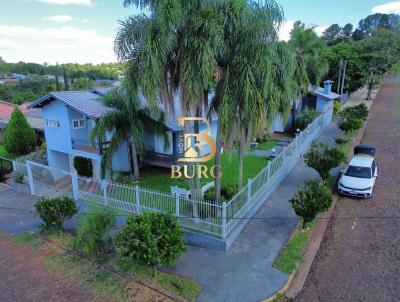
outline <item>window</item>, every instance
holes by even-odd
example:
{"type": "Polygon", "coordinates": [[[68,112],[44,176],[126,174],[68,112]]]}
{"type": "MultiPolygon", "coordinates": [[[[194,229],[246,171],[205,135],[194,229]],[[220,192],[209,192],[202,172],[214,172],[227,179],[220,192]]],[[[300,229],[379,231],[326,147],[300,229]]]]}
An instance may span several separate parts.
{"type": "Polygon", "coordinates": [[[59,128],[60,126],[60,121],[55,119],[45,119],[45,125],[46,127],[59,128]]]}
{"type": "Polygon", "coordinates": [[[74,120],[72,121],[72,125],[73,129],[76,129],[85,128],[85,120],[83,119],[77,119],[79,120],[74,120]]]}

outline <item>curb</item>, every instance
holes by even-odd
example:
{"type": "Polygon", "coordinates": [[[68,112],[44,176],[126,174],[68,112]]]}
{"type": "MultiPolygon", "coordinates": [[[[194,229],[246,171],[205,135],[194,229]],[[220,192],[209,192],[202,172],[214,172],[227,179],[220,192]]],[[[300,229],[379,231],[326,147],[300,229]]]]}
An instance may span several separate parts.
{"type": "MultiPolygon", "coordinates": [[[[326,218],[324,219],[318,219],[315,224],[309,241],[303,255],[303,261],[295,272],[289,276],[287,283],[278,292],[284,294],[289,299],[295,298],[302,289],[306,280],[314,259],[317,253],[324,236],[331,217],[339,196],[334,189],[332,195],[333,201],[330,209],[318,215],[318,218],[326,218]]],[[[347,155],[348,159],[352,155],[354,147],[359,144],[363,136],[368,123],[369,117],[368,117],[362,128],[358,131],[357,135],[353,139],[347,155]]],[[[375,100],[377,93],[376,93],[373,100],[368,101],[367,106],[370,108],[375,100]]],[[[277,293],[265,300],[267,302],[271,302],[277,293]]]]}

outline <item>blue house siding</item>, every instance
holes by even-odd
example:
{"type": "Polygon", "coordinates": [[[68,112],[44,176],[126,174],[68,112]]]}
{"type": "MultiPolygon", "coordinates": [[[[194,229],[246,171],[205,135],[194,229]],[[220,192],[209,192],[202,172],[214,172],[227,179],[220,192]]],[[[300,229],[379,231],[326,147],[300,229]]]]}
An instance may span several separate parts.
{"type": "Polygon", "coordinates": [[[47,146],[48,150],[52,150],[67,153],[71,153],[71,131],[69,117],[68,113],[68,109],[64,103],[60,101],[54,101],[45,106],[44,105],[42,112],[44,120],[49,119],[54,119],[60,122],[60,128],[47,127],[44,123],[44,129],[47,146]]]}

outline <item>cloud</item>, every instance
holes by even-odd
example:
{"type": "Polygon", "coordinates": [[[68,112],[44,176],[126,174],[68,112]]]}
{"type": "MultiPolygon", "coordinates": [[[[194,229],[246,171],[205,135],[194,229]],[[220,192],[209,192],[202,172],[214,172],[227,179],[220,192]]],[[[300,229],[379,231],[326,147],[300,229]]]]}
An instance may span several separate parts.
{"type": "MultiPolygon", "coordinates": [[[[284,22],[279,29],[278,33],[279,39],[280,40],[286,41],[290,40],[290,33],[294,26],[295,21],[291,20],[288,20],[284,22]]],[[[322,36],[322,34],[327,28],[327,26],[315,25],[308,24],[307,26],[310,27],[314,27],[314,30],[318,36],[322,36]]]]}
{"type": "Polygon", "coordinates": [[[280,40],[286,41],[290,40],[290,33],[293,28],[295,21],[289,20],[283,23],[279,29],[278,34],[280,40]]]}
{"type": "Polygon", "coordinates": [[[57,62],[62,63],[70,62],[87,63],[115,62],[116,58],[113,52],[113,38],[111,37],[102,35],[92,30],[81,30],[71,26],[65,26],[58,28],[49,27],[42,29],[31,27],[12,25],[0,25],[0,47],[2,50],[2,56],[8,61],[16,62],[19,61],[25,61],[41,63],[45,61],[53,64],[57,62]]]}
{"type": "Polygon", "coordinates": [[[72,21],[72,17],[68,15],[56,15],[54,16],[44,17],[43,20],[54,21],[52,22],[60,23],[64,23],[72,21]]]}
{"type": "Polygon", "coordinates": [[[90,6],[92,5],[91,0],[37,0],[38,2],[50,4],[63,5],[83,5],[90,6]]]}
{"type": "Polygon", "coordinates": [[[4,49],[8,48],[13,49],[21,49],[25,46],[22,43],[16,42],[12,40],[3,38],[0,38],[0,49],[4,49]]]}
{"type": "Polygon", "coordinates": [[[372,8],[372,12],[375,13],[389,14],[392,13],[396,14],[400,14],[400,1],[393,1],[395,2],[390,2],[382,5],[376,6],[372,8]]]}

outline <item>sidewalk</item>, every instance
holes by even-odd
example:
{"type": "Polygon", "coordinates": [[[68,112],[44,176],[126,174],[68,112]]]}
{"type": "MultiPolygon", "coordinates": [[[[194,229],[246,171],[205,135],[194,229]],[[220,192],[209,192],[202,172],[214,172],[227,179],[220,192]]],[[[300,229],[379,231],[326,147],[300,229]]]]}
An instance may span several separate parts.
{"type": "MultiPolygon", "coordinates": [[[[288,275],[274,268],[273,264],[281,248],[285,245],[297,222],[297,217],[288,201],[303,183],[310,179],[319,177],[317,172],[306,166],[301,159],[294,168],[260,209],[236,240],[228,252],[220,252],[212,250],[194,247],[189,247],[188,251],[175,266],[165,270],[194,280],[201,283],[202,289],[197,301],[238,301],[242,302],[251,301],[259,301],[275,293],[287,282],[288,275]]],[[[324,131],[319,138],[321,142],[333,145],[335,136],[340,133],[336,123],[332,123],[324,131]]]]}

